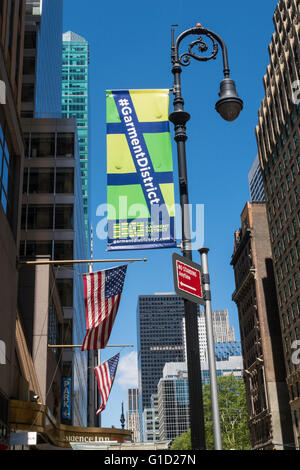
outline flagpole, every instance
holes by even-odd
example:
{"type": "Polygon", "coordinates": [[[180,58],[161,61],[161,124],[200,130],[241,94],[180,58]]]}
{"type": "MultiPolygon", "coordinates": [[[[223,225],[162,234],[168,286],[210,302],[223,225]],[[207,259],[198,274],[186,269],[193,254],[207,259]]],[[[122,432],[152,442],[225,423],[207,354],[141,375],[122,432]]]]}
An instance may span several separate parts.
{"type": "MultiPolygon", "coordinates": [[[[68,349],[73,348],[80,348],[83,346],[81,345],[48,345],[48,348],[52,349],[59,348],[64,348],[68,349]]],[[[106,345],[106,348],[111,347],[109,348],[124,347],[136,347],[133,345],[106,345]]],[[[98,352],[100,351],[99,349],[98,352]]]]}
{"type": "Polygon", "coordinates": [[[105,263],[116,262],[114,263],[123,262],[138,262],[142,261],[146,262],[148,258],[145,258],[141,259],[106,259],[92,260],[94,259],[88,260],[36,260],[18,261],[17,263],[18,267],[20,267],[26,265],[58,265],[79,264],[87,264],[91,265],[97,263],[105,263]]]}
{"type": "MultiPolygon", "coordinates": [[[[94,373],[94,370],[97,365],[96,359],[96,355],[95,351],[88,351],[87,356],[88,354],[88,378],[88,420],[92,427],[97,425],[101,428],[101,418],[95,414],[95,409],[97,409],[98,398],[97,383],[97,379],[94,373]]],[[[93,239],[93,226],[91,223],[90,236],[90,254],[91,260],[94,260],[93,239]]],[[[93,272],[93,264],[91,261],[88,266],[90,275],[93,272]]]]}

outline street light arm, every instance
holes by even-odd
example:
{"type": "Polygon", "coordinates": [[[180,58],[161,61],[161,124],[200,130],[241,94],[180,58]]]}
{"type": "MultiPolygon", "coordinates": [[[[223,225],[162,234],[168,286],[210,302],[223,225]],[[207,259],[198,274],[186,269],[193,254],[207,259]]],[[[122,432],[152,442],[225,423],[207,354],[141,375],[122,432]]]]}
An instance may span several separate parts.
{"type": "Polygon", "coordinates": [[[190,63],[190,58],[200,61],[208,61],[215,58],[217,55],[219,50],[218,43],[221,47],[223,59],[223,69],[224,77],[228,78],[230,74],[227,49],[226,45],[220,36],[213,32],[205,28],[199,27],[194,27],[185,31],[179,35],[174,44],[174,37],[172,34],[172,62],[173,64],[177,63],[183,66],[188,66],[190,63]],[[190,35],[199,35],[198,39],[190,43],[188,47],[188,51],[179,56],[179,50],[180,44],[185,37],[190,35]],[[205,36],[211,40],[212,44],[212,51],[210,56],[202,56],[198,54],[203,54],[208,51],[208,46],[201,36],[205,36]],[[198,53],[196,54],[193,49],[197,46],[198,48],[198,53]]]}

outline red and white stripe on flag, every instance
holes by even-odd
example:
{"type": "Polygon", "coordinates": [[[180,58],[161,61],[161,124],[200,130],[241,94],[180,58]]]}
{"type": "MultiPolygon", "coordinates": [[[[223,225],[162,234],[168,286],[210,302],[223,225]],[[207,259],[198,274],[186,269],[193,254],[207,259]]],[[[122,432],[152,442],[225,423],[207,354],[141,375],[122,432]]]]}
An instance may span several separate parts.
{"type": "Polygon", "coordinates": [[[105,299],[105,313],[104,317],[101,321],[101,323],[96,326],[89,329],[86,333],[82,346],[82,350],[91,350],[104,349],[106,346],[109,339],[114,322],[118,309],[119,304],[120,302],[121,294],[119,294],[109,299],[105,299]]]}
{"type": "Polygon", "coordinates": [[[97,381],[102,403],[96,412],[97,415],[104,410],[114,381],[120,354],[118,353],[117,355],[102,364],[98,366],[94,369],[97,379],[97,381]]]}
{"type": "Polygon", "coordinates": [[[84,295],[86,322],[87,331],[83,342],[81,350],[95,350],[105,348],[109,339],[118,309],[120,302],[125,275],[127,266],[122,266],[114,268],[83,275],[84,289],[84,295]]]}

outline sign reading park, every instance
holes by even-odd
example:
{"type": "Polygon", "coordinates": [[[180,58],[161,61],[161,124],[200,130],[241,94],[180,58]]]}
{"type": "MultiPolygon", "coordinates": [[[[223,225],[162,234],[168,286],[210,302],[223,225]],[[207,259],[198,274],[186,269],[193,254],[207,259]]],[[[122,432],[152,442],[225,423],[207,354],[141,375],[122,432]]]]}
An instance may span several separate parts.
{"type": "Polygon", "coordinates": [[[184,257],[177,255],[175,252],[173,255],[173,263],[174,285],[176,293],[181,297],[190,301],[204,305],[205,301],[204,294],[202,286],[202,281],[201,277],[202,273],[201,266],[184,257]]]}

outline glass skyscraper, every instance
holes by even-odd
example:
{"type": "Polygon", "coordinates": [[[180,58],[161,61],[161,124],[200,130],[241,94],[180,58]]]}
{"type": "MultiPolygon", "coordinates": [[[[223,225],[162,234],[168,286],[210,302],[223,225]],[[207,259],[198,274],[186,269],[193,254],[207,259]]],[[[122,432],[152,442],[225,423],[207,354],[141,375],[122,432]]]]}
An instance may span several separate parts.
{"type": "Polygon", "coordinates": [[[162,375],[165,363],[170,362],[182,362],[184,359],[184,345],[182,323],[184,312],[184,306],[183,299],[173,294],[155,294],[157,295],[139,296],[137,310],[137,330],[138,364],[139,398],[140,428],[141,438],[143,441],[142,416],[145,408],[151,408],[151,395],[157,393],[157,385],[162,375]]]}
{"type": "MultiPolygon", "coordinates": [[[[163,375],[159,382],[157,387],[158,393],[158,406],[159,440],[168,440],[173,439],[185,432],[190,428],[189,405],[189,392],[187,368],[187,363],[167,363],[163,370],[163,375]]],[[[240,356],[228,357],[227,360],[216,362],[216,373],[217,377],[233,375],[236,379],[242,380],[243,376],[243,363],[241,355],[240,356]]],[[[210,383],[210,374],[208,362],[204,362],[201,365],[202,386],[210,383]]]]}
{"type": "Polygon", "coordinates": [[[77,122],[79,145],[81,176],[83,196],[84,214],[87,239],[89,239],[88,198],[88,76],[89,54],[89,44],[84,38],[68,30],[63,36],[63,54],[62,77],[62,114],[64,118],[76,118],[77,122]]]}
{"type": "Polygon", "coordinates": [[[248,175],[249,188],[250,192],[251,201],[265,201],[264,187],[263,182],[263,177],[261,169],[258,155],[256,155],[248,175]]]}
{"type": "Polygon", "coordinates": [[[22,92],[22,117],[51,118],[57,118],[61,117],[61,86],[62,46],[61,37],[62,31],[63,5],[62,0],[26,0],[26,19],[24,43],[23,79],[22,92]]]}

